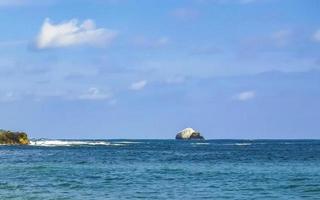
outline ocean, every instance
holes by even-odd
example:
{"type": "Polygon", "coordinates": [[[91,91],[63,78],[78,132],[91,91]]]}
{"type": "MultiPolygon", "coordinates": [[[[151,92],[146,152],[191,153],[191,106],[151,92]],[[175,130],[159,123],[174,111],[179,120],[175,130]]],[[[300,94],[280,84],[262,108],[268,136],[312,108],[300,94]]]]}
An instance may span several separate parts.
{"type": "Polygon", "coordinates": [[[320,199],[320,140],[216,140],[194,141],[156,140],[33,140],[30,146],[0,146],[0,200],[20,199],[25,200],[90,200],[123,199],[222,199],[320,199]]]}

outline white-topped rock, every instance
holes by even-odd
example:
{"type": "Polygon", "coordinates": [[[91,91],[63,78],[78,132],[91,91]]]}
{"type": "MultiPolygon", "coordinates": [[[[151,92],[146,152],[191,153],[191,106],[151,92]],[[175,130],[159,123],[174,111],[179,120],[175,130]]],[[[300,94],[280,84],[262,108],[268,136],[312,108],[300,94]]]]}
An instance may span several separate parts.
{"type": "Polygon", "coordinates": [[[196,131],[192,128],[187,128],[181,131],[176,135],[176,139],[188,140],[193,139],[204,139],[204,137],[200,135],[200,133],[196,131]]]}

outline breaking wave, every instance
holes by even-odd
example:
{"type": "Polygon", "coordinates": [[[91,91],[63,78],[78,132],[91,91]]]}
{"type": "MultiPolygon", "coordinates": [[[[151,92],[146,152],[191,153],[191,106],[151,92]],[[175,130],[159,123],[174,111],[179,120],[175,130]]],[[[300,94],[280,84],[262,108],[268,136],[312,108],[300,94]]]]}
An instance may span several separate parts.
{"type": "Polygon", "coordinates": [[[127,141],[117,141],[117,143],[122,144],[139,144],[144,142],[142,142],[128,141],[127,141]]]}
{"type": "Polygon", "coordinates": [[[237,143],[234,145],[241,146],[248,146],[253,144],[251,143],[237,143]]]}
{"type": "Polygon", "coordinates": [[[253,144],[251,143],[229,143],[227,144],[222,144],[220,145],[233,146],[248,146],[253,144]]]}
{"type": "Polygon", "coordinates": [[[64,146],[123,146],[124,144],[113,143],[105,141],[86,141],[68,140],[32,140],[34,141],[30,141],[30,145],[33,146],[43,146],[47,147],[64,146]]]}
{"type": "Polygon", "coordinates": [[[196,143],[190,143],[193,145],[210,145],[210,143],[200,142],[196,143]]]}

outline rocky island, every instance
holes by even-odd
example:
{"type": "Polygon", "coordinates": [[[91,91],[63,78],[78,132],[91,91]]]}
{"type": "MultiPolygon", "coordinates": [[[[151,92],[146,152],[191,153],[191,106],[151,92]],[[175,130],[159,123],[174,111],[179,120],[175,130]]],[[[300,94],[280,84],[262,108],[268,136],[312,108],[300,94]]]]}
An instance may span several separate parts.
{"type": "Polygon", "coordinates": [[[204,140],[204,137],[198,132],[191,128],[187,128],[181,131],[176,135],[176,139],[181,140],[191,140],[193,139],[204,140]]]}
{"type": "Polygon", "coordinates": [[[26,145],[30,143],[30,142],[26,133],[22,132],[15,132],[3,130],[0,129],[0,144],[5,145],[26,145]]]}

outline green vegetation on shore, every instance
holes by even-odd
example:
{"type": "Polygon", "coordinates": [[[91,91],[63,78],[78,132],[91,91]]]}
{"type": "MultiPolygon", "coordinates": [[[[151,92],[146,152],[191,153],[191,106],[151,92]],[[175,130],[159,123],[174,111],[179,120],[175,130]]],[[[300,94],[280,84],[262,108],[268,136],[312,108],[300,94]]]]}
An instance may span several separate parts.
{"type": "Polygon", "coordinates": [[[30,143],[30,142],[26,133],[22,132],[16,132],[8,131],[0,129],[0,144],[17,145],[26,145],[30,143]]]}

